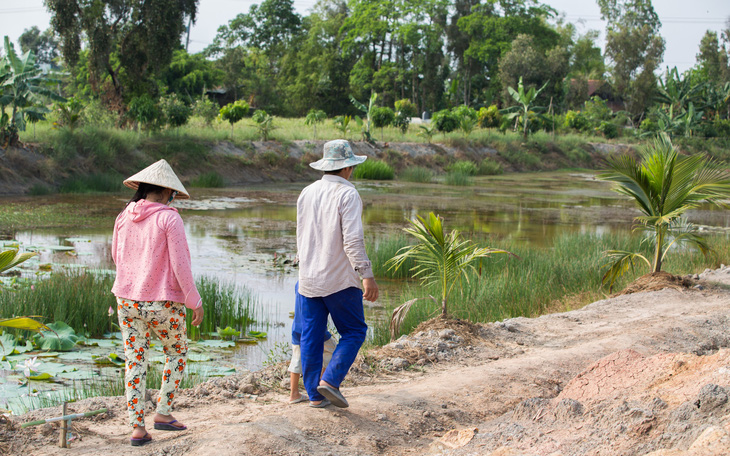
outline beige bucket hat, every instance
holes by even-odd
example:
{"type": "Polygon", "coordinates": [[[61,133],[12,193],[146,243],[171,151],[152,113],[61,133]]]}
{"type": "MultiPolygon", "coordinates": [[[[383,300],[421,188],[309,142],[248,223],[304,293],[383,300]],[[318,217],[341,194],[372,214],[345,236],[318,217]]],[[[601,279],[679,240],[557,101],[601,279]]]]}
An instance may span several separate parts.
{"type": "Polygon", "coordinates": [[[311,168],[321,171],[336,171],[351,166],[355,166],[364,162],[367,158],[367,156],[354,155],[351,146],[347,140],[333,140],[324,144],[324,148],[323,158],[310,164],[311,168]]]}
{"type": "Polygon", "coordinates": [[[178,192],[177,199],[189,199],[190,196],[181,182],[174,172],[169,164],[166,160],[162,159],[144,169],[123,181],[124,185],[135,190],[139,188],[139,183],[145,183],[171,189],[178,192]]]}

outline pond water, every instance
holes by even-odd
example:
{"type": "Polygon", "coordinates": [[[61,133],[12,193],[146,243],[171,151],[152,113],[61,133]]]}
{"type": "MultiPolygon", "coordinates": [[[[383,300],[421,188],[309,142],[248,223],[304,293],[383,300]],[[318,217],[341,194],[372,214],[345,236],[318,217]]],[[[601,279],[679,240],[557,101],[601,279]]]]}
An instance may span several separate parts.
{"type": "MultiPolygon", "coordinates": [[[[369,242],[400,231],[409,219],[432,211],[444,217],[447,229],[459,228],[469,237],[512,241],[547,247],[557,235],[564,233],[607,233],[630,230],[631,221],[638,213],[630,201],[611,191],[609,184],[599,181],[590,172],[555,172],[535,174],[518,174],[478,178],[471,187],[451,187],[440,184],[419,184],[396,182],[355,182],[365,205],[364,213],[365,229],[369,242]]],[[[276,345],[289,343],[294,286],[298,270],[274,261],[274,257],[293,258],[296,252],[295,226],[297,196],[306,183],[284,183],[225,189],[190,189],[193,199],[174,202],[185,222],[195,275],[213,276],[227,282],[246,286],[257,294],[264,307],[266,324],[255,328],[268,332],[268,338],[257,345],[239,345],[215,365],[252,370],[260,368],[276,345]]],[[[130,195],[61,195],[40,197],[45,203],[70,203],[108,216],[108,224],[97,228],[25,230],[15,233],[15,239],[26,246],[72,246],[76,255],[68,255],[63,251],[43,250],[37,263],[61,263],[105,270],[114,269],[109,253],[114,219],[130,195]]],[[[707,206],[690,213],[688,218],[695,223],[721,229],[730,226],[730,213],[707,206]]],[[[397,294],[397,285],[382,283],[382,300],[368,308],[368,319],[378,318],[378,309],[397,294]]]]}

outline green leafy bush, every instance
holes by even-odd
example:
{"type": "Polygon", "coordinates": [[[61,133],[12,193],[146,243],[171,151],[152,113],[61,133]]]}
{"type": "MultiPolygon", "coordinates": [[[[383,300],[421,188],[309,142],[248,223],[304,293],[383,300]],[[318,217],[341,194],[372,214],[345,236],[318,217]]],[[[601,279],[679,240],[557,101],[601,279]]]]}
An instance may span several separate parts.
{"type": "Polygon", "coordinates": [[[138,127],[142,127],[146,129],[151,129],[156,127],[160,117],[161,117],[161,112],[154,100],[148,95],[144,95],[133,98],[130,102],[129,101],[127,115],[138,124],[138,127]]]}
{"type": "Polygon", "coordinates": [[[603,121],[610,121],[613,117],[613,113],[607,105],[606,101],[597,96],[593,96],[590,100],[585,101],[584,105],[583,114],[591,124],[596,125],[603,121]]]}
{"type": "Polygon", "coordinates": [[[220,118],[224,121],[228,121],[232,125],[244,118],[248,114],[249,108],[249,104],[244,100],[239,100],[228,104],[223,107],[219,110],[219,114],[220,118]]]}
{"type": "Polygon", "coordinates": [[[584,131],[590,128],[590,123],[587,117],[582,113],[577,111],[569,110],[565,116],[564,125],[565,127],[580,131],[584,131]]]}
{"type": "Polygon", "coordinates": [[[185,125],[192,113],[192,109],[186,104],[175,94],[171,94],[171,95],[164,97],[160,100],[160,107],[165,118],[165,121],[168,126],[175,128],[185,125]]]}
{"type": "Polygon", "coordinates": [[[439,132],[448,133],[453,131],[459,128],[459,119],[450,109],[445,109],[434,113],[431,121],[439,132]]]}
{"type": "Polygon", "coordinates": [[[417,110],[415,104],[408,99],[400,99],[402,100],[397,100],[394,104],[396,112],[408,118],[413,117],[417,115],[417,110]]]}
{"type": "Polygon", "coordinates": [[[478,116],[478,123],[481,128],[497,128],[501,125],[502,121],[502,115],[496,105],[491,105],[488,107],[483,107],[479,109],[478,116]]]}
{"type": "Polygon", "coordinates": [[[352,176],[356,179],[379,180],[390,180],[394,179],[395,175],[393,168],[386,163],[382,161],[368,159],[364,162],[356,166],[352,176]]]}
{"type": "Polygon", "coordinates": [[[453,107],[452,112],[459,120],[464,118],[468,118],[477,121],[478,119],[478,113],[472,108],[468,106],[464,105],[459,106],[454,108],[453,107]]]}
{"type": "Polygon", "coordinates": [[[392,124],[395,118],[395,113],[391,108],[387,107],[374,107],[371,112],[371,118],[373,122],[373,126],[377,128],[382,128],[388,126],[392,124]]]}
{"type": "Polygon", "coordinates": [[[618,137],[618,127],[614,123],[607,121],[601,121],[599,125],[596,130],[600,132],[608,139],[613,139],[618,137]]]}
{"type": "Polygon", "coordinates": [[[192,115],[201,118],[207,125],[211,124],[219,114],[220,108],[218,104],[205,97],[197,100],[193,105],[192,110],[192,115]]]}
{"type": "Polygon", "coordinates": [[[268,141],[271,131],[276,128],[273,124],[274,117],[266,112],[265,110],[257,110],[252,117],[252,119],[256,124],[261,140],[268,141]]]}

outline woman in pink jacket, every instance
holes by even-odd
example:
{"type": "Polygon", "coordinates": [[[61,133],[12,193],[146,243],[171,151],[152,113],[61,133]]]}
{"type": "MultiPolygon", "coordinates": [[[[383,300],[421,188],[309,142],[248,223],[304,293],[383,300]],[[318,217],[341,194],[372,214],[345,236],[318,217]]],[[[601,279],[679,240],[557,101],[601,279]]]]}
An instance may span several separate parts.
{"type": "Polygon", "coordinates": [[[205,317],[201,299],[192,275],[190,257],[182,219],[175,208],[168,207],[174,198],[190,197],[166,160],[160,160],[124,181],[125,186],[138,190],[115,221],[112,245],[112,257],[116,265],[117,273],[112,292],[117,298],[119,322],[123,338],[126,361],[125,385],[130,424],[133,428],[130,445],[140,446],[150,442],[152,438],[146,430],[144,410],[147,363],[151,332],[156,333],[164,350],[166,358],[154,421],[154,429],[173,431],[185,430],[186,426],[174,419],[171,412],[174,397],[183,375],[187,359],[186,308],[194,310],[192,324],[198,326],[205,317]]]}

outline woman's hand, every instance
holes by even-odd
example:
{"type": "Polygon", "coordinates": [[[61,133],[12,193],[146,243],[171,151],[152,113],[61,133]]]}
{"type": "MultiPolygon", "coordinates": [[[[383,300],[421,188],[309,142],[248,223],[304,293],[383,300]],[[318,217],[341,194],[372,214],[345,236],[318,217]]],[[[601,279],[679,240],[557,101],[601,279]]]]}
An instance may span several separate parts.
{"type": "Polygon", "coordinates": [[[193,318],[191,323],[192,325],[197,327],[198,326],[202,323],[204,316],[204,311],[202,303],[201,304],[199,308],[193,310],[193,318]]]}

